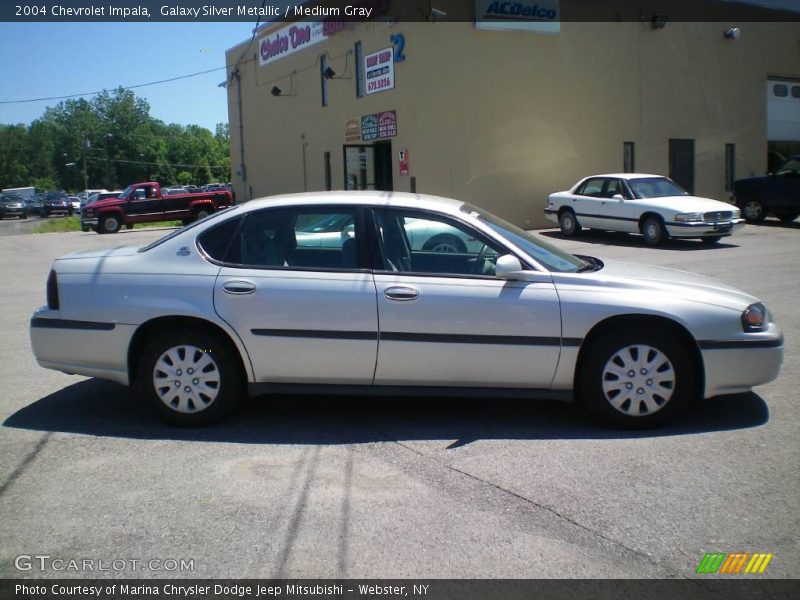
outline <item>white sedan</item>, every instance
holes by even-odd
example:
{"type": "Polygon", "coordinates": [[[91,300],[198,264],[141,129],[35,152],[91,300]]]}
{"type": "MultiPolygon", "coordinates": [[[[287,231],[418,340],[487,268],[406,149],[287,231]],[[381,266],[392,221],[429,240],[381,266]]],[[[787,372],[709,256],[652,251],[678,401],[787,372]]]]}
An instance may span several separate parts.
{"type": "Polygon", "coordinates": [[[55,260],[47,282],[47,304],[33,314],[30,331],[33,352],[42,367],[133,385],[168,421],[188,425],[212,422],[229,413],[246,392],[367,393],[457,395],[511,395],[526,398],[580,398],[595,415],[617,426],[644,427],[662,424],[695,400],[746,391],[777,378],[783,355],[784,338],[764,304],[751,295],[723,283],[680,271],[574,256],[474,206],[456,200],[399,193],[331,192],[277,196],[232,207],[182,228],[149,245],[70,254],[55,260]],[[409,240],[409,228],[470,241],[457,251],[448,244],[418,247],[409,240]],[[325,244],[301,244],[310,224],[335,223],[325,244]]]}
{"type": "Polygon", "coordinates": [[[658,245],[670,238],[698,238],[711,245],[745,225],[740,210],[731,204],[691,195],[669,178],[650,174],[621,173],[590,176],[581,180],[569,190],[551,194],[544,212],[548,219],[559,224],[562,234],[573,237],[584,228],[641,234],[648,245],[658,245]]]}

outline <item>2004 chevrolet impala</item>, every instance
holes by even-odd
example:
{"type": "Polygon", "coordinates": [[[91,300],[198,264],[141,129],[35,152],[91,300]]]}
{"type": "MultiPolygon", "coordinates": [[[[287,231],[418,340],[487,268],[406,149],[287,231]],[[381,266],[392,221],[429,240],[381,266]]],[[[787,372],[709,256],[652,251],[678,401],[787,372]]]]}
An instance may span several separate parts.
{"type": "Polygon", "coordinates": [[[147,246],[74,253],[55,260],[47,282],[47,305],[34,312],[30,327],[33,350],[41,367],[134,385],[168,421],[187,425],[212,422],[229,413],[245,392],[308,391],[357,393],[512,394],[527,398],[580,398],[593,414],[616,426],[648,427],[666,422],[693,400],[746,391],[777,378],[783,355],[783,335],[759,299],[723,283],[685,272],[571,255],[474,206],[450,199],[397,193],[335,192],[279,196],[232,207],[174,232],[147,246]],[[424,242],[428,235],[470,241],[461,245],[424,242]]]}

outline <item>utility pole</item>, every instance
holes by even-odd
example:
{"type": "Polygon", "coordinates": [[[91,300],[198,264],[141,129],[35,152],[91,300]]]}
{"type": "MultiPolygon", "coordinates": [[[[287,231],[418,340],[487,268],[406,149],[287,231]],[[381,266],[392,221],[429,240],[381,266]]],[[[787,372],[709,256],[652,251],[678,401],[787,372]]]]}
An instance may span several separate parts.
{"type": "Polygon", "coordinates": [[[105,143],[106,161],[106,188],[114,188],[112,180],[111,171],[110,146],[111,140],[113,140],[113,135],[107,132],[104,136],[105,143]]]}
{"type": "Polygon", "coordinates": [[[88,145],[88,140],[86,132],[82,132],[82,138],[83,172],[84,186],[84,190],[88,190],[88,186],[87,167],[86,157],[88,145]]]}

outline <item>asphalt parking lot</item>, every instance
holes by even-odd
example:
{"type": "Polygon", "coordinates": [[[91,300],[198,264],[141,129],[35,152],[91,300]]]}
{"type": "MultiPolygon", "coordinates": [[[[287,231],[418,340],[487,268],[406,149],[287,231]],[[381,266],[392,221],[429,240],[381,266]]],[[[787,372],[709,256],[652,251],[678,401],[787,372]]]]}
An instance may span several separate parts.
{"type": "Polygon", "coordinates": [[[676,424],[658,431],[632,433],[602,429],[568,403],[492,400],[275,397],[253,399],[221,426],[197,430],[168,428],[116,384],[39,369],[30,350],[27,322],[34,308],[44,303],[44,283],[53,258],[75,250],[149,242],[164,231],[135,229],[110,236],[82,233],[0,236],[0,332],[0,577],[62,576],[535,578],[546,577],[692,578],[705,552],[774,552],[764,578],[800,577],[800,312],[798,308],[800,223],[752,225],[713,248],[686,241],[653,250],[630,236],[589,233],[576,240],[563,240],[555,230],[540,234],[576,253],[675,267],[721,278],[756,294],[766,302],[785,332],[787,343],[782,377],[750,394],[720,398],[696,406],[676,424]],[[126,561],[125,569],[89,572],[53,570],[51,560],[126,561]],[[130,561],[193,560],[192,569],[150,572],[130,561]],[[21,571],[14,566],[18,555],[49,556],[50,568],[21,571]]]}

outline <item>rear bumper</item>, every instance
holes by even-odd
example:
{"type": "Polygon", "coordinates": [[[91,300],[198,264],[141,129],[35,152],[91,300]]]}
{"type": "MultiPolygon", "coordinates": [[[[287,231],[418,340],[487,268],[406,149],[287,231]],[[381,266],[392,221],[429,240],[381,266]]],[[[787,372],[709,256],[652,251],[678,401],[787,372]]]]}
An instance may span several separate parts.
{"type": "Polygon", "coordinates": [[[43,307],[34,312],[30,325],[30,336],[32,349],[38,363],[42,367],[56,370],[69,374],[75,374],[111,380],[125,385],[129,384],[127,361],[128,347],[136,327],[132,325],[116,323],[105,323],[60,319],[57,312],[43,307]]]}

